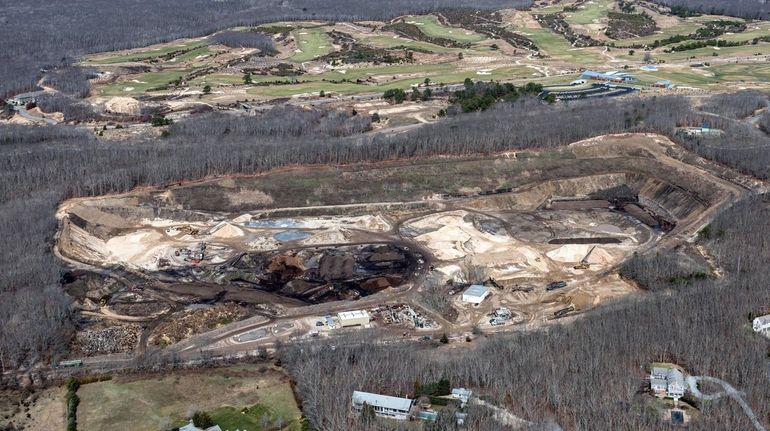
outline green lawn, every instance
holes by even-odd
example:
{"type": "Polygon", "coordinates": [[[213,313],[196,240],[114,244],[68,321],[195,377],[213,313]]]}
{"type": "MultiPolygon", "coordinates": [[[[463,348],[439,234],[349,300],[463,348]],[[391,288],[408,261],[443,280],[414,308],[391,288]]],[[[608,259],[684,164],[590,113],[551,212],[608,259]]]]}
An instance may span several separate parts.
{"type": "Polygon", "coordinates": [[[423,15],[421,16],[409,16],[405,18],[405,23],[417,25],[420,31],[428,36],[432,37],[449,39],[464,43],[468,43],[479,42],[487,38],[483,35],[479,34],[472,31],[461,28],[446,26],[440,23],[435,15],[423,15]]]}
{"type": "Polygon", "coordinates": [[[290,59],[296,62],[302,62],[311,60],[315,58],[329,53],[333,51],[332,41],[323,28],[301,28],[292,32],[298,48],[296,49],[302,52],[295,52],[290,59]]]}
{"type": "Polygon", "coordinates": [[[300,415],[290,387],[286,385],[272,391],[264,396],[260,403],[249,406],[226,406],[210,411],[213,421],[225,431],[243,430],[256,431],[279,428],[283,430],[296,431],[301,431],[300,415]]]}
{"type": "MultiPolygon", "coordinates": [[[[483,75],[474,70],[458,70],[454,64],[434,64],[430,65],[410,65],[375,67],[356,69],[349,69],[344,75],[338,71],[332,71],[319,75],[298,77],[301,81],[310,80],[292,85],[253,86],[246,91],[250,94],[277,97],[285,97],[298,94],[319,92],[320,91],[347,94],[380,92],[390,88],[397,88],[408,89],[413,84],[423,83],[425,78],[429,77],[433,82],[446,84],[463,82],[466,77],[476,80],[502,80],[506,79],[539,80],[542,76],[534,70],[523,66],[506,67],[485,69],[480,65],[483,75]],[[378,85],[364,85],[351,82],[341,82],[335,83],[322,81],[322,79],[333,80],[349,79],[353,81],[371,76],[379,77],[399,74],[409,74],[414,76],[398,77],[382,82],[378,85]]],[[[276,80],[274,76],[269,80],[276,80]]]]}
{"type": "Polygon", "coordinates": [[[593,0],[593,2],[588,2],[581,6],[577,12],[569,12],[565,13],[565,20],[570,24],[575,24],[582,25],[591,24],[600,19],[607,17],[608,12],[613,4],[615,3],[614,0],[593,0]]]}
{"type": "MultiPolygon", "coordinates": [[[[246,365],[226,368],[176,373],[131,381],[123,379],[82,385],[78,392],[81,400],[78,410],[78,428],[85,430],[129,429],[140,431],[156,431],[170,425],[182,425],[191,409],[211,412],[213,418],[236,422],[234,418],[230,418],[225,407],[231,406],[239,412],[243,407],[259,405],[268,413],[269,419],[283,418],[288,430],[298,430],[301,413],[294,400],[288,378],[275,371],[260,372],[267,367],[259,365],[246,365]]],[[[248,431],[262,429],[247,427],[248,431]]],[[[233,429],[222,426],[224,430],[233,429]]]]}
{"type": "Polygon", "coordinates": [[[106,55],[98,55],[87,59],[84,63],[91,64],[112,64],[126,62],[142,61],[157,57],[162,56],[175,51],[194,49],[202,47],[209,43],[205,40],[200,40],[181,44],[173,44],[153,49],[149,49],[145,51],[131,53],[127,54],[113,53],[106,55]]]}
{"type": "Polygon", "coordinates": [[[528,35],[546,55],[576,64],[587,65],[603,64],[606,61],[599,51],[604,48],[575,48],[562,36],[548,29],[542,28],[535,29],[527,29],[523,32],[528,35]]]}
{"type": "Polygon", "coordinates": [[[186,68],[188,69],[173,70],[161,72],[151,72],[139,75],[133,76],[129,79],[120,80],[106,86],[101,89],[102,95],[130,95],[140,93],[169,84],[171,82],[196,70],[196,68],[186,68]]]}
{"type": "Polygon", "coordinates": [[[389,49],[403,46],[418,50],[427,51],[433,53],[452,53],[467,52],[468,50],[457,48],[452,48],[444,47],[427,42],[413,40],[401,37],[383,36],[370,36],[360,38],[359,41],[364,44],[379,48],[384,48],[389,49]]]}

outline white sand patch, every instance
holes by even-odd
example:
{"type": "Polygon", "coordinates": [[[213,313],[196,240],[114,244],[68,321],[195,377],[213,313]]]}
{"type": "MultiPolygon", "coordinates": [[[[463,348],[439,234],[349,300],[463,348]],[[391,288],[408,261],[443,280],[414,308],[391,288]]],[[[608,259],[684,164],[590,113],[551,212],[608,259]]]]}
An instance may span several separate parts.
{"type": "Polygon", "coordinates": [[[142,84],[146,84],[148,82],[138,80],[136,79],[132,79],[131,82],[142,84]]]}
{"type": "Polygon", "coordinates": [[[127,86],[129,87],[124,87],[123,91],[128,92],[133,91],[134,89],[134,87],[133,87],[127,86]]]}
{"type": "Polygon", "coordinates": [[[300,32],[297,34],[302,35],[306,35],[309,33],[305,32],[300,32]]]}
{"type": "Polygon", "coordinates": [[[568,244],[546,253],[549,258],[556,261],[568,263],[578,262],[582,260],[591,248],[593,245],[579,244],[568,244]]]}
{"type": "Polygon", "coordinates": [[[126,235],[110,238],[105,245],[105,250],[108,254],[108,258],[118,262],[123,262],[150,269],[154,266],[152,263],[154,254],[162,249],[162,246],[152,246],[152,244],[157,244],[162,238],[161,234],[153,230],[140,230],[126,235]]]}
{"type": "Polygon", "coordinates": [[[342,229],[331,229],[331,230],[314,235],[300,242],[304,245],[333,244],[337,244],[347,242],[347,238],[345,234],[346,231],[342,229]]]}
{"type": "Polygon", "coordinates": [[[336,71],[339,72],[341,74],[346,74],[347,70],[345,69],[341,69],[336,71]]]}
{"type": "Polygon", "coordinates": [[[303,51],[299,49],[297,49],[293,52],[298,53],[302,53],[303,51]]]}
{"type": "Polygon", "coordinates": [[[248,221],[251,220],[253,216],[252,215],[247,213],[237,217],[231,220],[234,223],[243,223],[248,221]]]}

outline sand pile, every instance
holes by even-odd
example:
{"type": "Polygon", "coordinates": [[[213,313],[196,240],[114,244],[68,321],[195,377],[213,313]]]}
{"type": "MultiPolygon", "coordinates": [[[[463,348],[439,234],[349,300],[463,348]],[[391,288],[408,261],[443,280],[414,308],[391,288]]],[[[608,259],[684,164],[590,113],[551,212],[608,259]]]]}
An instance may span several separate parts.
{"type": "Polygon", "coordinates": [[[128,115],[140,115],[140,106],[139,102],[135,99],[130,97],[113,97],[105,103],[105,109],[109,112],[128,115]]]}
{"type": "Polygon", "coordinates": [[[224,239],[239,237],[243,236],[244,234],[243,230],[235,226],[225,222],[222,222],[214,227],[211,232],[211,236],[215,238],[224,239]]]}
{"type": "Polygon", "coordinates": [[[579,262],[585,257],[589,250],[593,247],[592,245],[574,244],[564,245],[545,254],[554,261],[574,263],[579,262]]]}

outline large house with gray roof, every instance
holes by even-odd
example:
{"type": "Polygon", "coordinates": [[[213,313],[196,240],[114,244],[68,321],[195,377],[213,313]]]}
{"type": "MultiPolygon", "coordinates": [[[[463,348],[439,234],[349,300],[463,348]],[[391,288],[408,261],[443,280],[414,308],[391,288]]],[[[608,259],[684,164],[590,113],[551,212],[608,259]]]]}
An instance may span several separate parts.
{"type": "Polygon", "coordinates": [[[370,393],[358,391],[354,391],[352,397],[352,408],[356,411],[361,411],[365,404],[372,406],[376,415],[382,417],[401,420],[408,420],[411,410],[414,404],[414,400],[410,399],[370,393]]]}

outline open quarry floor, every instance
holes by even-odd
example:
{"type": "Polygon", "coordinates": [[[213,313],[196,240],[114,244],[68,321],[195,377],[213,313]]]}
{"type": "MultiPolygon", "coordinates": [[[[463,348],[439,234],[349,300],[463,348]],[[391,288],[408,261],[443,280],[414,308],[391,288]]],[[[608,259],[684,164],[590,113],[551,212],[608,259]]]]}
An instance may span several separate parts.
{"type": "Polygon", "coordinates": [[[633,254],[678,246],[692,239],[716,211],[747,192],[740,176],[686,154],[665,138],[654,134],[598,137],[555,150],[468,158],[443,158],[392,162],[375,165],[293,169],[255,176],[230,177],[106,197],[69,200],[59,208],[60,229],[55,252],[72,266],[65,285],[82,309],[77,348],[96,365],[105,358],[129,358],[138,353],[194,354],[205,350],[223,354],[240,352],[284,340],[322,336],[344,330],[334,316],[339,311],[368,310],[373,319],[367,326],[385,336],[428,337],[446,333],[461,337],[476,326],[488,330],[522,330],[573,317],[609,301],[644,293],[618,275],[618,267],[633,254]],[[473,283],[484,283],[491,294],[479,305],[463,302],[461,293],[473,283]],[[440,310],[428,298],[428,293],[450,299],[440,310]],[[507,319],[490,319],[502,307],[511,314],[507,319]],[[567,285],[548,291],[547,284],[562,281],[567,285]]]}

